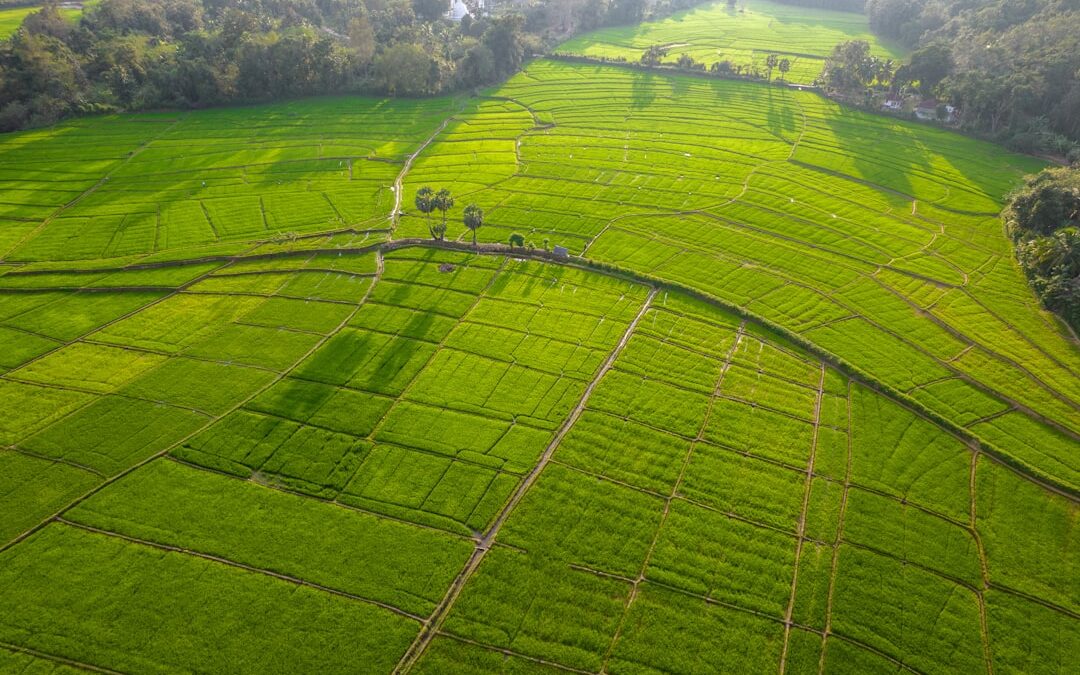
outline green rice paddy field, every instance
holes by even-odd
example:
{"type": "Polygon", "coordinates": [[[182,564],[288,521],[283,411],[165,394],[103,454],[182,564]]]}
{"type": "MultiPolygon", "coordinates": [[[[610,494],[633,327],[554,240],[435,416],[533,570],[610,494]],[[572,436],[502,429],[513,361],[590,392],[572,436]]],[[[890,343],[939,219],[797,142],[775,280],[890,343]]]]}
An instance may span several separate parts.
{"type": "Polygon", "coordinates": [[[0,139],[0,602],[0,672],[91,670],[125,672],[1045,673],[1071,672],[1080,648],[1080,355],[1075,339],[1039,307],[1016,266],[996,215],[1005,192],[1040,163],[961,136],[847,110],[815,95],[747,83],[684,78],[542,60],[481,98],[414,101],[331,98],[249,108],[85,119],[0,139]],[[449,238],[468,239],[460,211],[475,202],[488,213],[479,239],[499,243],[517,231],[539,247],[545,239],[606,268],[431,246],[412,197],[421,185],[453,189],[449,238]]]}
{"type": "Polygon", "coordinates": [[[772,54],[789,60],[791,69],[784,77],[776,70],[771,75],[794,83],[809,84],[815,81],[823,69],[825,59],[836,44],[849,40],[867,40],[876,56],[898,62],[906,55],[904,48],[883,41],[870,32],[865,15],[861,14],[813,9],[762,0],[744,0],[733,10],[725,0],[699,6],[654,22],[605,28],[573,38],[559,46],[559,53],[638,62],[649,46],[663,46],[669,51],[662,62],[673,63],[684,53],[708,67],[713,63],[726,60],[751,72],[755,70],[765,77],[767,57],[772,54]]]}

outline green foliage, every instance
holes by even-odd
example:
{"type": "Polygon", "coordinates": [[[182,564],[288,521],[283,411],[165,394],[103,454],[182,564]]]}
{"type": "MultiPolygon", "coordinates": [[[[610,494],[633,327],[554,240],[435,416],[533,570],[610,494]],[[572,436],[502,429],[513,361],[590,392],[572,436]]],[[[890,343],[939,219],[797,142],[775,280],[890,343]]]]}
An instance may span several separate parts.
{"type": "Polygon", "coordinates": [[[852,40],[837,45],[827,59],[822,75],[822,79],[827,86],[833,89],[849,92],[864,89],[874,78],[874,62],[870,52],[870,44],[863,40],[852,40]]]}
{"type": "Polygon", "coordinates": [[[430,227],[433,238],[440,241],[445,239],[447,224],[447,213],[454,205],[454,199],[449,189],[445,188],[441,188],[434,196],[432,200],[433,207],[441,212],[442,216],[442,221],[430,227]]]}
{"type": "Polygon", "coordinates": [[[1058,313],[1076,330],[1080,330],[1080,168],[1057,168],[1047,170],[1027,180],[1026,184],[1011,195],[1009,204],[1003,215],[1006,227],[1016,244],[1016,255],[1033,288],[1047,308],[1058,313]]]}
{"type": "Polygon", "coordinates": [[[954,66],[952,53],[946,45],[938,43],[932,43],[913,52],[908,63],[900,67],[896,72],[895,85],[901,85],[911,83],[918,83],[919,91],[924,95],[931,95],[942,81],[951,74],[954,66]]]}
{"type": "Polygon", "coordinates": [[[944,4],[928,0],[868,0],[866,8],[871,28],[880,35],[920,48],[912,57],[913,80],[932,74],[931,82],[947,75],[941,86],[948,98],[963,110],[961,125],[1011,141],[1022,149],[1065,155],[1080,138],[1080,118],[1075,113],[1080,100],[1080,12],[1074,3],[1057,0],[1032,0],[1021,4],[1004,0],[975,0],[944,4]],[[955,61],[951,71],[942,66],[955,61]]]}
{"type": "Polygon", "coordinates": [[[667,49],[658,45],[651,45],[645,50],[640,59],[643,64],[654,66],[659,64],[663,57],[667,55],[667,49]]]}

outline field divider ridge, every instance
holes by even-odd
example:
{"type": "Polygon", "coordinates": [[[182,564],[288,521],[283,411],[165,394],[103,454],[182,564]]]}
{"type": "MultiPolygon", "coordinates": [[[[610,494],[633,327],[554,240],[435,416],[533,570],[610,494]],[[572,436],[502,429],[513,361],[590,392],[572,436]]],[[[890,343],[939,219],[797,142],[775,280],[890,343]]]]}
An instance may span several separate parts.
{"type": "Polygon", "coordinates": [[[6,649],[13,652],[21,653],[59,664],[91,672],[104,673],[111,675],[123,675],[120,671],[113,670],[42,651],[17,645],[2,641],[0,641],[0,648],[6,649]]]}
{"type": "Polygon", "coordinates": [[[662,513],[636,578],[632,580],[630,592],[623,607],[619,622],[606,650],[600,670],[601,673],[606,673],[611,656],[619,640],[632,605],[637,597],[640,585],[645,582],[645,576],[654,552],[668,518],[672,503],[676,499],[697,445],[704,441],[706,432],[715,403],[719,396],[726,375],[730,367],[734,356],[745,334],[746,321],[742,320],[737,328],[733,342],[725,355],[721,368],[711,394],[697,434],[688,447],[681,464],[679,473],[670,492],[665,498],[662,513]]]}
{"type": "Polygon", "coordinates": [[[779,674],[784,675],[786,670],[792,624],[792,617],[797,594],[798,575],[805,536],[807,515],[813,483],[816,453],[819,435],[821,406],[824,395],[824,383],[826,372],[825,364],[821,362],[819,382],[814,405],[813,433],[809,458],[805,473],[804,491],[799,519],[797,524],[794,566],[789,599],[785,610],[784,623],[784,637],[779,666],[779,674]]]}
{"type": "Polygon", "coordinates": [[[828,639],[831,633],[833,604],[834,600],[837,572],[839,564],[839,554],[843,536],[843,531],[850,487],[850,481],[852,470],[852,443],[851,439],[852,423],[852,382],[849,378],[847,384],[846,407],[848,425],[846,443],[846,466],[836,531],[831,558],[825,613],[825,623],[821,642],[818,667],[818,675],[824,675],[826,662],[828,639]]]}
{"type": "Polygon", "coordinates": [[[422,623],[424,618],[389,604],[285,574],[235,561],[227,558],[183,547],[152,541],[110,530],[100,528],[60,516],[55,519],[56,522],[102,536],[117,538],[129,543],[203,559],[216,563],[267,576],[296,585],[305,587],[379,607],[422,623]]]}
{"type": "Polygon", "coordinates": [[[979,613],[980,633],[984,659],[987,675],[993,675],[993,662],[986,603],[985,592],[990,586],[989,566],[982,540],[977,528],[977,469],[980,453],[976,450],[972,455],[969,474],[970,522],[970,530],[976,545],[976,552],[979,559],[981,586],[975,590],[979,613]]]}
{"type": "Polygon", "coordinates": [[[492,546],[501,529],[511,514],[548,464],[553,454],[582,413],[592,393],[620,355],[640,321],[648,310],[659,289],[655,286],[650,286],[649,293],[637,314],[630,323],[602,366],[587,386],[575,407],[561,425],[534,467],[525,477],[499,513],[490,528],[477,542],[472,554],[461,571],[451,584],[445,596],[428,619],[413,643],[401,658],[394,670],[395,675],[409,671],[431,643],[466,583],[479,566],[492,546]]]}
{"type": "Polygon", "coordinates": [[[342,329],[346,326],[364,304],[381,277],[383,271],[382,252],[377,255],[377,270],[375,280],[368,287],[355,306],[336,327],[295,360],[292,365],[282,371],[264,385],[237,402],[219,415],[212,417],[203,425],[163,449],[136,463],[97,485],[59,510],[51,516],[30,528],[0,547],[0,554],[43,528],[49,523],[60,519],[66,512],[82,503],[102,490],[147,464],[166,455],[228,415],[238,410],[274,385],[284,379],[342,329]]]}

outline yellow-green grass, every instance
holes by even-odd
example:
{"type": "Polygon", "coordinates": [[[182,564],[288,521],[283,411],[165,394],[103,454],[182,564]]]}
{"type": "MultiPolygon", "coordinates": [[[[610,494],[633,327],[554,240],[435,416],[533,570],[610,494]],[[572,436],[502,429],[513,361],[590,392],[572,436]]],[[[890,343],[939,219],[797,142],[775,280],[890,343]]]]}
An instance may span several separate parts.
{"type": "MultiPolygon", "coordinates": [[[[18,7],[14,8],[0,9],[0,40],[8,38],[18,30],[26,17],[42,8],[39,6],[32,6],[30,7],[18,7]]],[[[81,16],[82,9],[73,9],[63,8],[59,10],[60,15],[72,21],[81,16]]]]}
{"type": "MultiPolygon", "coordinates": [[[[735,10],[722,1],[696,7],[655,22],[605,28],[572,38],[558,47],[557,52],[597,58],[622,59],[636,63],[650,46],[663,46],[669,51],[662,62],[673,63],[684,53],[708,68],[713,63],[726,60],[748,72],[755,71],[765,77],[767,56],[773,54],[789,60],[791,68],[784,79],[793,83],[810,84],[821,74],[825,58],[837,44],[850,40],[867,40],[874,55],[899,62],[906,56],[905,49],[881,39],[871,33],[865,16],[861,14],[814,9],[762,0],[744,0],[735,10]]],[[[773,71],[772,76],[780,78],[780,72],[773,71]]]]}
{"type": "Polygon", "coordinates": [[[1032,479],[1076,487],[1076,345],[1036,304],[1015,266],[995,216],[1002,194],[1039,163],[960,136],[854,112],[817,97],[764,86],[541,61],[482,99],[413,102],[342,98],[194,113],[128,116],[81,121],[0,139],[5,255],[0,287],[0,581],[0,671],[69,662],[106,670],[296,671],[364,666],[370,672],[509,672],[563,668],[599,672],[827,672],[1066,670],[1077,647],[1077,501],[1032,479]],[[473,201],[488,212],[480,241],[502,241],[518,230],[534,245],[561,244],[594,260],[696,289],[740,310],[732,311],[637,281],[563,265],[422,248],[360,253],[375,241],[428,236],[412,199],[421,184],[453,189],[449,237],[467,240],[461,210],[473,201]],[[445,119],[446,125],[405,174],[401,218],[391,219],[393,177],[445,119]],[[850,364],[843,372],[755,320],[759,316],[850,364]],[[381,188],[376,196],[324,163],[337,151],[381,188]],[[151,214],[166,243],[140,247],[137,222],[128,215],[151,214]],[[341,206],[350,198],[371,219],[333,220],[313,202],[341,206]],[[983,449],[947,430],[915,403],[977,436],[983,449]],[[208,235],[204,224],[239,223],[208,235]]]}
{"type": "Polygon", "coordinates": [[[315,232],[361,233],[356,240],[371,239],[387,227],[394,203],[393,184],[406,158],[454,109],[453,100],[391,101],[350,96],[250,107],[206,111],[114,116],[75,120],[50,128],[5,135],[0,140],[0,255],[11,261],[90,261],[103,258],[131,258],[158,255],[186,257],[250,248],[251,243],[315,232]]]}
{"type": "Polygon", "coordinates": [[[1048,477],[1080,487],[1080,469],[1073,458],[1080,429],[1080,356],[1074,339],[1039,307],[1017,267],[996,216],[1005,192],[1043,163],[953,133],[850,110],[812,93],[776,89],[748,83],[640,73],[614,67],[541,61],[456,117],[419,156],[406,179],[405,212],[395,236],[424,236],[426,224],[411,208],[414,191],[422,185],[452,188],[459,200],[450,217],[450,237],[468,238],[457,213],[471,201],[488,211],[480,239],[502,241],[517,230],[538,246],[546,240],[592,258],[685,284],[742,307],[799,334],[948,419],[969,427],[983,440],[1048,477]],[[1023,410],[984,421],[1019,405],[1023,410]]]}
{"type": "MultiPolygon", "coordinates": [[[[481,671],[541,663],[590,671],[641,668],[689,674],[719,664],[732,672],[770,671],[825,659],[835,669],[860,670],[904,661],[926,670],[977,670],[1022,664],[1027,645],[1046,663],[1066,663],[1072,644],[1006,632],[980,618],[979,588],[1013,621],[1051,621],[1067,634],[1075,629],[1076,504],[975,453],[962,440],[750,321],[676,292],[649,295],[646,285],[557,265],[413,248],[387,254],[373,288],[348,301],[291,297],[258,285],[209,290],[204,281],[258,276],[304,278],[325,256],[284,256],[227,267],[192,266],[197,284],[0,377],[0,400],[16,414],[5,421],[0,533],[6,541],[59,511],[61,517],[0,554],[0,577],[13,592],[0,598],[0,629],[9,662],[58,659],[114,670],[155,667],[229,672],[308,668],[324,649],[381,673],[408,662],[406,649],[460,576],[438,636],[419,652],[413,672],[481,671]],[[326,338],[273,381],[207,372],[236,353],[220,336],[257,325],[326,338]],[[148,626],[188,625],[184,641],[143,639],[148,626]],[[202,364],[199,376],[162,375],[168,364],[202,364]],[[1024,513],[1040,514],[1040,525],[1015,534],[1024,513]],[[186,407],[200,391],[206,414],[186,407]],[[574,421],[555,445],[555,426],[574,421]],[[537,482],[522,489],[526,475],[539,468],[537,482]],[[479,541],[476,532],[493,532],[494,545],[479,541]],[[117,480],[118,473],[161,455],[117,480]]],[[[254,362],[275,363],[280,345],[241,338],[254,362]]],[[[0,307],[14,307],[22,295],[0,292],[0,307]]],[[[276,288],[322,288],[278,280],[276,288]]]]}

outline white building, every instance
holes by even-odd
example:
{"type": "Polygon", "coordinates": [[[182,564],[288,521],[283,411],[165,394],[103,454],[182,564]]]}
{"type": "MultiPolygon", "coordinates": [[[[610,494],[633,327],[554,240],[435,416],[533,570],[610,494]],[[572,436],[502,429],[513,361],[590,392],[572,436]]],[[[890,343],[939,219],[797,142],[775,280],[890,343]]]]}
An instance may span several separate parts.
{"type": "MultiPolygon", "coordinates": [[[[450,8],[446,16],[453,21],[458,22],[462,20],[467,15],[472,13],[466,4],[461,0],[450,0],[450,8]]],[[[484,0],[478,0],[476,4],[481,13],[484,7],[484,0]]]]}

